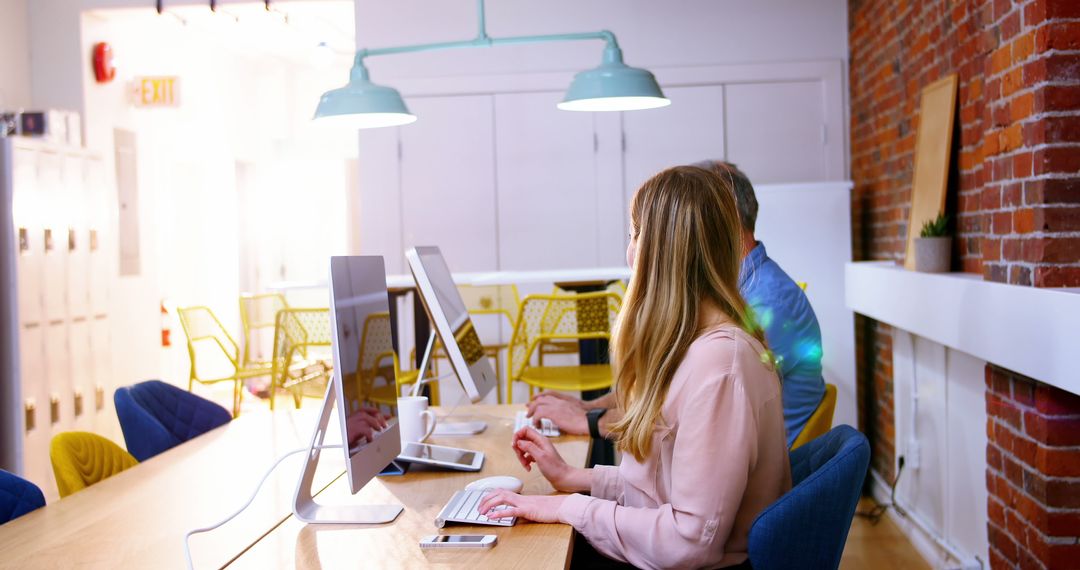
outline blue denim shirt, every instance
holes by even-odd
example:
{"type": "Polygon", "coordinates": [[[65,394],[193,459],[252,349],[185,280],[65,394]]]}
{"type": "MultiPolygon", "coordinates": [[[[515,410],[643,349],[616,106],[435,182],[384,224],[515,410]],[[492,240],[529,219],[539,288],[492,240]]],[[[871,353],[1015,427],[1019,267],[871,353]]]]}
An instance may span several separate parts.
{"type": "Polygon", "coordinates": [[[824,397],[825,385],[822,374],[822,345],[820,328],[815,314],[804,292],[767,254],[765,247],[760,241],[742,262],[739,280],[740,291],[753,310],[764,331],[767,343],[778,361],[778,369],[782,382],[783,407],[789,448],[824,397]]]}

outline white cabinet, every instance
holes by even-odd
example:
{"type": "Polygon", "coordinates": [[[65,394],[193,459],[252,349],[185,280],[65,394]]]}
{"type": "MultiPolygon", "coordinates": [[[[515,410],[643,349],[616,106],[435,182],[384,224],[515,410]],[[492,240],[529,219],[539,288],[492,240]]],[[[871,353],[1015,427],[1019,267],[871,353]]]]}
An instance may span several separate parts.
{"type": "Polygon", "coordinates": [[[524,270],[596,266],[597,261],[596,138],[592,114],[561,111],[555,107],[563,94],[558,92],[537,93],[499,94],[495,96],[495,145],[497,156],[496,176],[498,192],[499,268],[506,270],[524,270]]]}
{"type": "Polygon", "coordinates": [[[10,216],[0,227],[13,239],[0,241],[3,277],[14,286],[0,290],[2,328],[14,334],[0,336],[0,390],[4,404],[15,420],[0,423],[0,467],[20,473],[38,485],[49,500],[57,496],[49,459],[49,443],[55,434],[73,429],[94,431],[102,422],[96,404],[97,386],[103,386],[102,394],[110,396],[115,385],[108,377],[111,355],[108,333],[106,283],[111,265],[103,247],[108,241],[110,196],[101,160],[81,149],[54,145],[32,139],[0,139],[0,211],[10,216]]]}
{"type": "Polygon", "coordinates": [[[489,270],[497,266],[495,171],[494,122],[491,95],[415,99],[408,102],[410,110],[425,119],[401,130],[401,193],[403,240],[405,249],[420,245],[438,245],[454,271],[472,271],[489,270]]]}
{"type": "MultiPolygon", "coordinates": [[[[819,81],[738,84],[725,86],[725,96],[727,128],[727,159],[740,167],[755,184],[806,182],[843,179],[839,172],[830,177],[827,168],[829,134],[826,130],[824,83],[819,81]]],[[[841,140],[841,133],[832,133],[838,145],[841,140]]]]}

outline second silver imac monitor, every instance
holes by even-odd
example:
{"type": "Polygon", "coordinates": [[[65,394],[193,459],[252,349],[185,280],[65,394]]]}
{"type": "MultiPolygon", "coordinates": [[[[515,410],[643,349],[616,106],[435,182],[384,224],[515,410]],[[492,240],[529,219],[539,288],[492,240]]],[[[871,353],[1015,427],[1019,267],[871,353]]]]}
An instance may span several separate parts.
{"type": "Polygon", "coordinates": [[[448,267],[438,247],[424,246],[410,249],[406,254],[412,273],[415,279],[428,316],[445,349],[451,364],[465,392],[474,403],[484,398],[496,385],[497,377],[489,361],[485,356],[481,342],[454,282],[448,267]]]}

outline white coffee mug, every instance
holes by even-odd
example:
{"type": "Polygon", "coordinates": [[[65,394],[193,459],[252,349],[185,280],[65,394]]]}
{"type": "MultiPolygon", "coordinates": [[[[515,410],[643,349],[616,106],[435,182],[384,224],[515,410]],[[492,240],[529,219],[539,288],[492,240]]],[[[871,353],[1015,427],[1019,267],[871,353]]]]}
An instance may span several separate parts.
{"type": "Polygon", "coordinates": [[[398,421],[402,447],[411,442],[423,442],[434,432],[437,422],[436,417],[432,411],[428,410],[428,398],[423,396],[398,397],[397,404],[398,421]]]}

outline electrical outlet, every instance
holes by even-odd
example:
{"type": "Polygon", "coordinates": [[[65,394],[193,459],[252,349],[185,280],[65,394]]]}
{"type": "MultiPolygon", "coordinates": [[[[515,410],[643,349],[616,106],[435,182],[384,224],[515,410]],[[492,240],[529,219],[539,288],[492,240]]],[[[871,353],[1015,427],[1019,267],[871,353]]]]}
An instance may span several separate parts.
{"type": "Polygon", "coordinates": [[[921,462],[921,447],[919,441],[915,439],[910,439],[907,446],[907,450],[905,454],[907,467],[912,470],[918,470],[921,462]]]}

